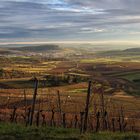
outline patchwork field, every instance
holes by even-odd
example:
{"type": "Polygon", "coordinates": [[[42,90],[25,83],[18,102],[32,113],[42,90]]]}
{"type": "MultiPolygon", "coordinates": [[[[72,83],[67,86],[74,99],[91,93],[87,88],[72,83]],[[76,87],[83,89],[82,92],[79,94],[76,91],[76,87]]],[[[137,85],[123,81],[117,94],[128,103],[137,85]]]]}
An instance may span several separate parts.
{"type": "Polygon", "coordinates": [[[28,124],[30,120],[28,113],[31,113],[33,102],[33,96],[37,91],[33,119],[33,124],[39,126],[51,126],[56,127],[74,128],[78,129],[82,132],[84,120],[85,107],[87,103],[87,97],[89,81],[92,81],[90,93],[90,97],[88,109],[87,128],[88,132],[107,131],[123,131],[140,132],[140,94],[140,63],[137,61],[124,61],[121,59],[101,57],[97,58],[82,58],[75,56],[71,59],[59,58],[55,59],[38,56],[27,56],[25,57],[6,57],[0,58],[2,63],[0,64],[1,68],[0,73],[0,119],[4,122],[12,122],[22,124],[28,124]],[[36,83],[36,77],[38,82],[36,91],[35,87],[36,83]]]}

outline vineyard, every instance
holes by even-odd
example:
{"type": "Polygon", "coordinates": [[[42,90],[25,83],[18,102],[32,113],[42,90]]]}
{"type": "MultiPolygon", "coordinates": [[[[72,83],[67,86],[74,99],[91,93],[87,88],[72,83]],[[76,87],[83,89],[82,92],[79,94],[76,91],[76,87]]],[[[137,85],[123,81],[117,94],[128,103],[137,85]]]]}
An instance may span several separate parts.
{"type": "Polygon", "coordinates": [[[47,0],[0,0],[0,140],[140,140],[140,36],[140,0],[47,0]]]}
{"type": "Polygon", "coordinates": [[[26,126],[36,125],[37,127],[42,126],[60,127],[69,128],[74,128],[79,129],[80,133],[91,132],[108,131],[117,132],[115,131],[126,132],[140,132],[140,101],[139,97],[128,96],[124,94],[120,89],[115,95],[105,94],[104,87],[101,83],[96,83],[92,80],[88,83],[80,86],[85,88],[85,90],[82,89],[77,92],[76,91],[71,92],[57,88],[38,88],[39,79],[35,78],[34,81],[34,89],[0,89],[0,118],[1,122],[9,122],[13,123],[22,124],[26,126]]]}

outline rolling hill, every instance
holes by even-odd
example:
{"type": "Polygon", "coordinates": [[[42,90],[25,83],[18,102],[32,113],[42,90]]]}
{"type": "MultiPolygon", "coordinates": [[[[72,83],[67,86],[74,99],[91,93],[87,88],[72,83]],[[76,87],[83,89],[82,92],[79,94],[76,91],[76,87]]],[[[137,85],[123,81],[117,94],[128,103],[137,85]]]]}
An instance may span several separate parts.
{"type": "Polygon", "coordinates": [[[9,48],[9,50],[21,51],[34,52],[42,52],[47,51],[60,50],[60,47],[58,45],[46,44],[47,45],[43,45],[31,46],[19,47],[9,48]]]}
{"type": "Polygon", "coordinates": [[[114,50],[108,51],[104,51],[97,53],[97,56],[102,56],[104,57],[109,56],[107,57],[111,56],[109,57],[116,56],[116,57],[123,56],[123,57],[127,56],[125,57],[130,56],[140,56],[140,48],[129,48],[131,49],[119,50],[114,50]]]}

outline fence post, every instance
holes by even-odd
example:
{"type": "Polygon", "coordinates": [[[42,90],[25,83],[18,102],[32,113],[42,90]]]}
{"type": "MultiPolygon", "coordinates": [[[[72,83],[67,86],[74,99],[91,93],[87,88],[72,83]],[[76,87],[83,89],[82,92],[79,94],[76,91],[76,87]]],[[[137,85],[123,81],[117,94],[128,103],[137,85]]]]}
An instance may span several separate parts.
{"type": "Polygon", "coordinates": [[[100,125],[99,119],[100,117],[100,112],[97,112],[96,117],[97,121],[96,122],[96,132],[98,132],[100,125]]]}
{"type": "Polygon", "coordinates": [[[36,115],[36,126],[38,127],[39,126],[40,116],[40,110],[39,110],[36,115]]]}
{"type": "Polygon", "coordinates": [[[100,95],[101,93],[100,97],[101,105],[101,116],[102,126],[102,130],[106,129],[105,128],[105,110],[104,97],[103,89],[101,87],[100,93],[101,91],[100,95]]]}
{"type": "Polygon", "coordinates": [[[83,132],[86,132],[87,129],[88,119],[89,107],[90,101],[91,87],[91,81],[89,81],[88,89],[86,102],[85,113],[84,123],[84,127],[83,132]]]}
{"type": "Polygon", "coordinates": [[[31,108],[30,106],[28,109],[26,124],[26,126],[29,124],[30,120],[31,108]]]}
{"type": "Polygon", "coordinates": [[[60,116],[60,121],[62,125],[62,113],[61,104],[61,100],[59,90],[57,91],[58,99],[58,105],[60,116]]]}
{"type": "Polygon", "coordinates": [[[75,116],[75,120],[74,127],[77,128],[78,118],[76,114],[75,116]]]}
{"type": "Polygon", "coordinates": [[[119,124],[119,128],[120,132],[122,132],[122,128],[121,121],[120,115],[118,120],[119,124]]]}
{"type": "Polygon", "coordinates": [[[112,118],[112,129],[114,133],[115,131],[115,120],[116,119],[112,118]]]}
{"type": "Polygon", "coordinates": [[[66,115],[67,114],[63,113],[63,127],[66,128],[66,115]]]}
{"type": "Polygon", "coordinates": [[[30,125],[32,125],[33,121],[34,112],[35,108],[36,97],[37,95],[38,83],[38,79],[36,78],[34,79],[35,83],[35,88],[32,102],[32,107],[30,119],[30,125]]]}
{"type": "Polygon", "coordinates": [[[27,115],[26,117],[27,113],[27,99],[25,89],[24,90],[24,99],[25,111],[25,124],[27,121],[27,115]]]}
{"type": "Polygon", "coordinates": [[[54,124],[54,113],[55,115],[54,109],[52,109],[52,113],[51,120],[51,126],[54,126],[55,122],[54,124]]]}
{"type": "Polygon", "coordinates": [[[80,112],[80,133],[83,133],[83,120],[84,112],[80,112]]]}
{"type": "Polygon", "coordinates": [[[106,131],[108,129],[107,116],[108,115],[106,110],[105,112],[104,110],[104,127],[106,131]]]}
{"type": "Polygon", "coordinates": [[[15,121],[16,111],[17,109],[14,105],[14,109],[11,117],[11,122],[14,122],[15,121]]]}

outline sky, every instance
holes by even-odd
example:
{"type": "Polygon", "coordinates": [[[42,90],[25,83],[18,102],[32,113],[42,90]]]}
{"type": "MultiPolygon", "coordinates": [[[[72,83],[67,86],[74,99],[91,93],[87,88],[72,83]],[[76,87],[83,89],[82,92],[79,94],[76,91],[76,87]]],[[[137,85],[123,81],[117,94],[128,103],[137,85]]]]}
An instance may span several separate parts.
{"type": "Polygon", "coordinates": [[[140,0],[0,0],[0,43],[23,42],[110,42],[128,42],[128,44],[131,42],[140,44],[140,0]]]}

